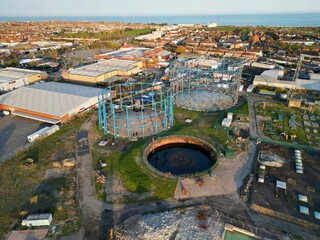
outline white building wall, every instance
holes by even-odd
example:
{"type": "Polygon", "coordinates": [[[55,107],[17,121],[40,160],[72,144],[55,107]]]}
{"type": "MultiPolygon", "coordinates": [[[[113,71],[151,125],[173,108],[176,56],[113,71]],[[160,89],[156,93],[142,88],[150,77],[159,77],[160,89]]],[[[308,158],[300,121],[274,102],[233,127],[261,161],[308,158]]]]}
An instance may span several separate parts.
{"type": "Polygon", "coordinates": [[[296,82],[284,81],[278,80],[273,77],[267,76],[255,76],[253,84],[255,86],[267,86],[279,88],[297,89],[301,89],[314,90],[320,91],[320,80],[310,80],[300,79],[296,79],[296,82]]]}
{"type": "Polygon", "coordinates": [[[29,83],[25,80],[27,79],[21,78],[23,79],[18,79],[6,82],[0,82],[0,91],[3,92],[11,91],[17,88],[27,85],[29,83]]]}

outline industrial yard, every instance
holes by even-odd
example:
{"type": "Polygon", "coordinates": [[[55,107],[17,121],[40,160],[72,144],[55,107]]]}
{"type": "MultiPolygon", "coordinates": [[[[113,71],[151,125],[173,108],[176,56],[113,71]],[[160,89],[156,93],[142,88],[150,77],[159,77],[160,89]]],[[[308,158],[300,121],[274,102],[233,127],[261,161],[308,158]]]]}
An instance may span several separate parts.
{"type": "Polygon", "coordinates": [[[266,144],[262,144],[257,148],[261,151],[273,152],[281,163],[278,165],[270,165],[277,163],[270,160],[263,163],[258,159],[259,163],[256,164],[256,169],[252,189],[252,200],[251,207],[257,211],[268,215],[299,224],[306,227],[310,227],[317,230],[320,222],[318,213],[320,205],[320,191],[318,183],[320,180],[318,172],[320,171],[318,160],[319,160],[318,153],[301,150],[301,154],[303,169],[303,173],[299,173],[297,165],[295,162],[295,148],[289,148],[266,144]],[[261,174],[260,163],[266,166],[263,173],[264,181],[258,181],[261,174]],[[280,186],[277,182],[285,182],[285,187],[280,186]],[[306,207],[307,212],[301,211],[301,206],[306,207]]]}
{"type": "Polygon", "coordinates": [[[0,155],[0,161],[6,159],[10,156],[13,155],[24,148],[27,143],[27,136],[44,127],[48,125],[48,124],[24,118],[19,117],[7,116],[1,116],[0,133],[0,146],[1,150],[0,155]]]}

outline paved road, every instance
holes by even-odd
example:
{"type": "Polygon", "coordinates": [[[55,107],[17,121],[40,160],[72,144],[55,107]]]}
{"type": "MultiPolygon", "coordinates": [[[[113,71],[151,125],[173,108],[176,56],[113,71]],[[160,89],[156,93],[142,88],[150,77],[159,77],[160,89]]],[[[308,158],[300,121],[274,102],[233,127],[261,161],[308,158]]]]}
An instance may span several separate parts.
{"type": "Polygon", "coordinates": [[[256,98],[249,96],[248,99],[249,112],[250,122],[250,133],[251,137],[258,137],[257,124],[256,120],[255,107],[255,103],[257,100],[256,98]]]}
{"type": "Polygon", "coordinates": [[[77,148],[76,152],[77,166],[77,186],[79,202],[82,215],[82,220],[85,234],[84,239],[98,239],[99,233],[99,228],[98,228],[101,215],[102,203],[96,197],[93,171],[92,160],[90,152],[88,136],[88,131],[95,120],[94,116],[82,125],[81,129],[77,135],[77,148]]]}

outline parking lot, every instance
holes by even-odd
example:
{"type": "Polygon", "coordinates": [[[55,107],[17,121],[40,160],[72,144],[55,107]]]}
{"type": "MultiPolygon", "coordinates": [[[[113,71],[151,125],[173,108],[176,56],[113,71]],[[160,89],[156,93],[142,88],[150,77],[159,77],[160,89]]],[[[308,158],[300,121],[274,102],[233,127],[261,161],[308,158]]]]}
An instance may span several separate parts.
{"type": "Polygon", "coordinates": [[[28,141],[27,140],[27,136],[33,133],[47,125],[47,124],[36,121],[18,117],[12,116],[6,116],[0,115],[0,162],[5,160],[6,158],[15,153],[18,149],[22,149],[23,147],[27,145],[28,141]]]}

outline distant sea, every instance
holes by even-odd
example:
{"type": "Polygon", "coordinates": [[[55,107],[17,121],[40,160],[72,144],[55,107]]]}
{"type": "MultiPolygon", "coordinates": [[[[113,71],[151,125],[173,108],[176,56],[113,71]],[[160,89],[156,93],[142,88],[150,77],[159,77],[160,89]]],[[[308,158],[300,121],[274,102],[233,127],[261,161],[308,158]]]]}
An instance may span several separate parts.
{"type": "Polygon", "coordinates": [[[186,24],[203,24],[211,22],[216,22],[220,26],[230,25],[239,26],[286,26],[291,27],[316,26],[320,26],[320,13],[286,13],[282,14],[238,14],[216,15],[172,16],[100,16],[96,17],[84,16],[69,16],[47,17],[4,17],[0,16],[0,22],[16,20],[14,21],[44,21],[61,20],[69,21],[110,22],[140,23],[151,23],[186,24]]]}

